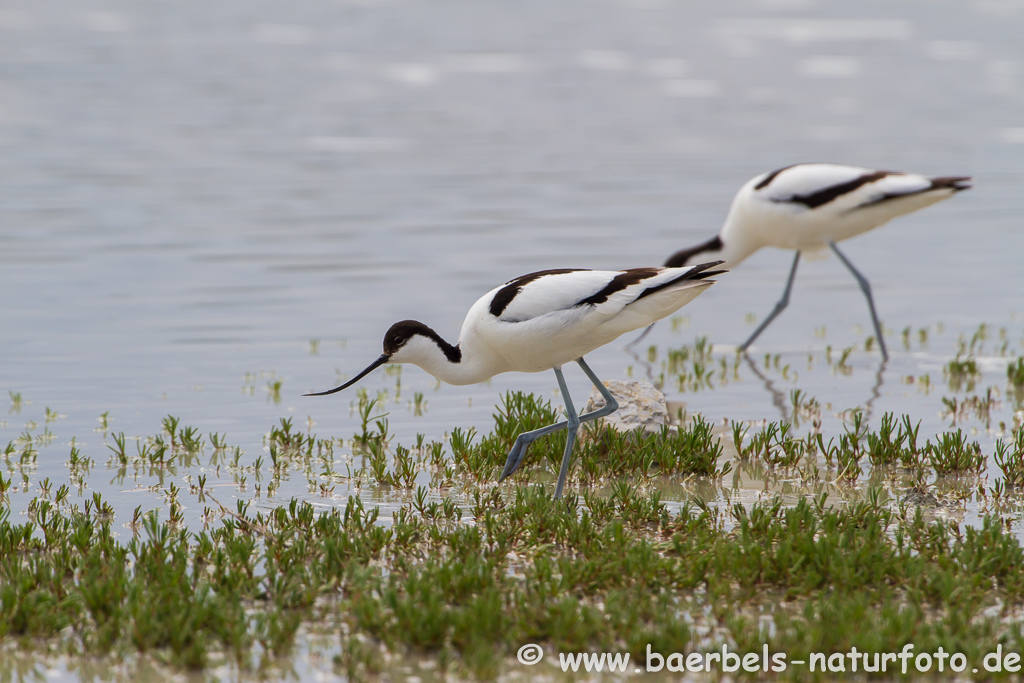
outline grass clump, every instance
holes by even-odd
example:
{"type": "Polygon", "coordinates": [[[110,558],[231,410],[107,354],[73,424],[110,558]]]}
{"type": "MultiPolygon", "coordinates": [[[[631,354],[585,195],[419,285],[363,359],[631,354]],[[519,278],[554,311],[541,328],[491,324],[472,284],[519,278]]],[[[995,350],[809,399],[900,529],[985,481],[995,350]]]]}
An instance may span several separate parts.
{"type": "Polygon", "coordinates": [[[1018,407],[1024,406],[1024,357],[1017,358],[1015,362],[1008,364],[1007,371],[1007,377],[1009,386],[1008,393],[1015,401],[1018,407]]]}
{"type": "MultiPolygon", "coordinates": [[[[634,431],[620,432],[603,425],[587,426],[588,437],[579,445],[577,473],[583,482],[593,482],[602,477],[647,477],[656,475],[684,477],[697,476],[719,479],[732,470],[729,462],[718,465],[723,449],[717,436],[712,433],[712,425],[697,415],[686,425],[673,429],[666,426],[657,432],[634,431]]],[[[561,456],[560,452],[557,459],[550,462],[555,467],[560,466],[561,456]]]]}
{"type": "Polygon", "coordinates": [[[958,429],[954,432],[947,432],[937,436],[934,444],[928,443],[926,447],[932,467],[938,475],[978,474],[984,470],[985,460],[978,442],[968,441],[962,430],[958,429]]]}
{"type": "Polygon", "coordinates": [[[787,470],[796,466],[809,451],[808,442],[790,435],[792,424],[783,422],[770,422],[751,439],[747,446],[743,443],[747,430],[733,422],[733,438],[741,462],[761,461],[770,469],[777,468],[787,470]]]}
{"type": "Polygon", "coordinates": [[[1017,358],[1015,362],[1008,364],[1007,371],[1007,375],[1009,384],[1017,388],[1024,387],[1024,358],[1017,358]]]}
{"type": "MultiPolygon", "coordinates": [[[[504,465],[509,451],[520,433],[537,429],[559,421],[559,415],[550,402],[522,392],[509,392],[501,397],[501,402],[494,416],[495,424],[493,431],[474,445],[476,431],[456,429],[451,433],[450,443],[456,466],[478,482],[493,480],[504,465]]],[[[538,457],[543,461],[560,463],[565,441],[565,432],[534,441],[520,469],[528,469],[538,457]]]]}
{"type": "Polygon", "coordinates": [[[973,356],[962,357],[959,352],[957,356],[949,361],[944,368],[944,372],[950,387],[954,391],[960,391],[964,385],[969,392],[973,390],[977,379],[980,375],[980,371],[976,360],[973,356]]]}
{"type": "Polygon", "coordinates": [[[920,423],[912,424],[910,417],[904,414],[898,425],[892,413],[885,413],[882,418],[878,432],[870,432],[865,435],[867,446],[867,455],[871,464],[876,466],[889,465],[902,465],[906,467],[914,467],[919,465],[924,455],[917,442],[920,423]]]}
{"type": "Polygon", "coordinates": [[[1024,485],[1024,429],[1018,429],[1014,434],[1012,443],[1001,440],[996,443],[993,459],[1002,472],[1005,485],[1012,488],[1018,488],[1024,485]]]}
{"type": "MultiPolygon", "coordinates": [[[[591,484],[601,477],[647,477],[656,475],[721,477],[731,470],[731,464],[717,465],[723,451],[718,439],[712,432],[712,425],[699,416],[686,425],[675,430],[665,427],[658,432],[649,433],[643,431],[619,432],[605,425],[588,423],[581,427],[582,437],[575,444],[573,457],[576,465],[570,474],[591,484]]],[[[451,435],[450,444],[457,469],[480,483],[494,480],[504,465],[509,451],[520,433],[549,425],[558,421],[560,417],[549,402],[521,392],[510,392],[502,397],[501,405],[495,415],[495,430],[475,443],[475,430],[454,429],[451,435]]],[[[539,464],[553,474],[557,473],[564,454],[565,432],[539,439],[531,444],[516,478],[534,476],[539,464]]]]}

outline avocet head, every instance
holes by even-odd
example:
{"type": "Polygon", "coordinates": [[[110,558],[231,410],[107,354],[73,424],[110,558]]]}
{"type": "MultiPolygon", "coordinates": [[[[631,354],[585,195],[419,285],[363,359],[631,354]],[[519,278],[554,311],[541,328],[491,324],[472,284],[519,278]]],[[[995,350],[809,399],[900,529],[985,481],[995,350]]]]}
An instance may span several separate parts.
{"type": "Polygon", "coordinates": [[[451,362],[459,362],[461,355],[456,347],[452,347],[444,340],[433,329],[422,323],[414,320],[405,320],[392,325],[385,335],[383,343],[384,356],[388,358],[389,362],[418,364],[429,358],[436,356],[439,349],[446,355],[451,362]]]}
{"type": "Polygon", "coordinates": [[[306,394],[306,396],[328,395],[344,390],[357,382],[378,367],[387,363],[410,363],[420,365],[427,363],[441,351],[449,363],[458,363],[461,359],[461,352],[458,346],[451,346],[446,342],[432,329],[419,321],[405,320],[393,324],[386,333],[383,342],[383,354],[353,378],[342,385],[328,391],[306,394]]]}

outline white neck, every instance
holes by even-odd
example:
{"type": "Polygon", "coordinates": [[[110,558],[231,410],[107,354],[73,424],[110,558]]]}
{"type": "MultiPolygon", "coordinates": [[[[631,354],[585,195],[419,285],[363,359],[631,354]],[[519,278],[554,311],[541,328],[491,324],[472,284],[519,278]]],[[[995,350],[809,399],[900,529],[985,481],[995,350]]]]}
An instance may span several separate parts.
{"type": "Polygon", "coordinates": [[[721,259],[726,262],[722,267],[731,268],[737,265],[766,244],[759,240],[748,229],[742,229],[741,222],[752,219],[744,215],[743,210],[734,205],[728,215],[719,235],[723,247],[716,254],[708,253],[709,257],[717,254],[716,259],[721,259]]]}
{"type": "Polygon", "coordinates": [[[443,382],[454,385],[466,385],[480,382],[508,369],[495,366],[494,362],[489,362],[479,354],[473,354],[471,347],[469,353],[459,345],[452,346],[439,339],[435,340],[422,335],[415,335],[406,344],[391,356],[391,362],[412,364],[416,365],[443,382]]]}

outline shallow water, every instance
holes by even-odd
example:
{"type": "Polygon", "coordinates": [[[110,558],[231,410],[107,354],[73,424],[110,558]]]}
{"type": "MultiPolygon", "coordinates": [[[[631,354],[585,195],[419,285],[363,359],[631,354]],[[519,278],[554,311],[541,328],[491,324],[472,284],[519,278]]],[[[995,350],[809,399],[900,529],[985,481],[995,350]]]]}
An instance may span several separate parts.
{"type": "MultiPolygon", "coordinates": [[[[871,323],[855,282],[835,259],[802,263],[790,309],[761,337],[749,364],[724,388],[667,393],[710,419],[775,420],[784,414],[794,387],[823,403],[826,432],[841,432],[840,411],[865,407],[874,426],[886,410],[922,419],[922,437],[950,427],[940,399],[1005,388],[1005,358],[1023,354],[1024,76],[1023,3],[1006,0],[836,4],[795,0],[729,3],[606,2],[422,4],[405,0],[287,4],[233,0],[163,4],[10,1],[0,9],[0,387],[22,398],[0,422],[0,447],[25,432],[38,441],[38,461],[10,501],[20,513],[46,477],[63,484],[71,441],[97,463],[78,497],[100,491],[126,521],[135,507],[164,509],[166,479],[118,477],[107,465],[112,435],[153,436],[169,414],[203,433],[224,432],[248,464],[266,453],[263,436],[284,416],[322,436],[349,438],[360,426],[349,396],[302,398],[357,371],[378,355],[383,331],[397,319],[418,317],[454,340],[466,310],[479,295],[515,275],[550,267],[614,268],[658,264],[675,250],[714,235],[738,186],[757,173],[798,161],[821,160],[975,178],[975,189],[845,244],[844,250],[871,280],[893,357],[885,367],[862,347],[871,323]],[[991,327],[977,389],[956,394],[943,382],[942,367],[983,322],[991,327]],[[834,371],[824,356],[855,344],[847,374],[834,371]],[[780,366],[764,371],[765,354],[780,354],[780,366]],[[927,373],[932,390],[906,382],[927,373]],[[908,350],[898,336],[908,326],[913,332],[908,350]]],[[[791,255],[765,251],[754,256],[682,312],[680,323],[658,325],[638,351],[657,345],[656,378],[665,350],[707,335],[727,359],[781,294],[791,255]]],[[[444,387],[412,366],[401,372],[401,394],[390,406],[390,429],[407,445],[418,432],[439,440],[454,427],[487,429],[501,393],[516,388],[557,398],[553,373],[501,376],[475,387],[444,387]],[[421,417],[408,405],[418,391],[428,402],[421,417]]],[[[647,369],[617,344],[587,357],[602,378],[643,377],[647,369]]],[[[974,417],[963,423],[987,450],[1020,405],[1001,393],[989,427],[974,417]]],[[[275,505],[297,494],[327,506],[350,492],[342,486],[323,499],[298,476],[260,505],[275,505]]],[[[224,500],[253,495],[208,467],[173,471],[176,486],[204,472],[224,500]]],[[[380,370],[362,383],[371,394],[396,384],[380,370]]],[[[183,494],[187,524],[197,525],[203,505],[183,494]]],[[[589,389],[575,368],[568,373],[574,392],[589,389]]],[[[378,502],[389,496],[363,488],[358,494],[378,502]]]]}

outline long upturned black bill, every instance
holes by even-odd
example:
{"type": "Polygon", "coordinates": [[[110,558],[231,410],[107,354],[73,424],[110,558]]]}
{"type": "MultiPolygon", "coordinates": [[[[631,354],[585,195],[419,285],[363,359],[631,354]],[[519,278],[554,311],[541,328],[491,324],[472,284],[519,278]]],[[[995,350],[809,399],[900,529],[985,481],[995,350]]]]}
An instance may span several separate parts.
{"type": "Polygon", "coordinates": [[[375,369],[380,366],[388,362],[391,357],[387,354],[383,354],[356,376],[344,384],[333,389],[321,392],[305,394],[304,396],[320,396],[332,394],[343,390],[354,384],[375,369]]]}

